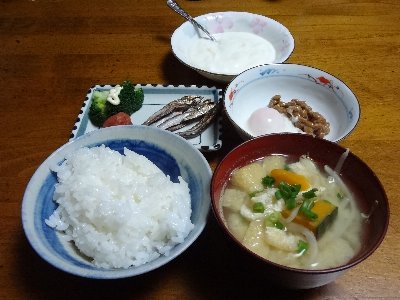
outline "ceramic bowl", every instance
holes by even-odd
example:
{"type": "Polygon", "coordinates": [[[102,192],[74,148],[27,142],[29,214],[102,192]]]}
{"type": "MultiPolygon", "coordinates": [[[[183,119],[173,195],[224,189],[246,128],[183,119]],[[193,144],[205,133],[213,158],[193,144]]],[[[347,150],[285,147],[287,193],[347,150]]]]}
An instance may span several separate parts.
{"type": "Polygon", "coordinates": [[[329,141],[301,134],[293,134],[286,133],[261,136],[245,142],[237,147],[227,154],[216,168],[213,175],[211,185],[211,195],[212,209],[224,236],[238,252],[238,264],[250,265],[265,278],[266,282],[270,281],[287,288],[294,288],[303,289],[321,286],[333,281],[344,273],[369,257],[378,248],[385,236],[389,221],[389,209],[388,200],[383,187],[378,178],[370,168],[350,151],[341,168],[340,177],[350,189],[361,212],[371,216],[363,224],[363,236],[361,249],[349,262],[333,268],[318,270],[309,270],[290,268],[270,261],[254,253],[246,248],[230,232],[222,212],[221,194],[226,185],[229,178],[233,171],[263,157],[274,154],[287,155],[294,158],[298,158],[302,155],[306,154],[320,165],[327,165],[334,169],[346,150],[337,144],[329,141]]]}
{"type": "Polygon", "coordinates": [[[359,103],[355,95],[345,83],[328,73],[312,67],[296,64],[274,64],[254,67],[238,75],[226,88],[224,102],[224,108],[228,118],[241,137],[246,140],[257,136],[249,125],[249,118],[254,111],[263,107],[267,107],[272,97],[279,94],[283,102],[287,102],[293,99],[299,99],[304,101],[316,112],[320,113],[330,124],[330,132],[324,138],[328,140],[338,142],[350,134],[356,126],[360,117],[360,108],[359,103]]]}
{"type": "Polygon", "coordinates": [[[102,129],[88,133],[71,141],[57,150],[46,159],[35,172],[28,185],[25,192],[22,205],[22,223],[27,238],[34,249],[43,259],[58,269],[78,276],[99,279],[110,279],[130,277],[148,272],[166,264],[178,256],[194,242],[203,230],[210,207],[209,187],[211,176],[211,170],[208,163],[198,150],[181,137],[166,131],[146,126],[118,126],[102,129]],[[56,204],[53,200],[54,187],[57,182],[56,175],[50,171],[50,167],[60,163],[67,154],[80,148],[98,146],[102,144],[120,152],[125,147],[147,157],[175,182],[182,176],[189,186],[191,193],[191,202],[192,208],[191,221],[195,226],[182,243],[175,246],[168,256],[163,256],[143,265],[126,269],[104,269],[97,267],[87,258],[82,256],[71,242],[65,242],[57,232],[45,224],[45,220],[51,215],[56,208],[56,204]]]}
{"type": "MultiPolygon", "coordinates": [[[[264,63],[282,63],[288,59],[294,49],[294,40],[291,34],[287,28],[278,22],[268,17],[246,12],[237,12],[227,11],[225,12],[218,12],[202,15],[195,18],[195,20],[208,30],[212,34],[216,34],[230,32],[242,32],[254,34],[270,42],[275,51],[275,58],[271,61],[267,56],[264,63]]],[[[218,81],[225,82],[230,81],[241,72],[229,72],[221,70],[213,65],[208,67],[194,63],[190,56],[191,47],[195,42],[204,37],[204,33],[199,32],[190,22],[185,22],[174,31],[171,38],[172,51],[176,58],[185,65],[195,70],[207,78],[218,81]],[[211,70],[212,67],[216,68],[211,70]]]]}

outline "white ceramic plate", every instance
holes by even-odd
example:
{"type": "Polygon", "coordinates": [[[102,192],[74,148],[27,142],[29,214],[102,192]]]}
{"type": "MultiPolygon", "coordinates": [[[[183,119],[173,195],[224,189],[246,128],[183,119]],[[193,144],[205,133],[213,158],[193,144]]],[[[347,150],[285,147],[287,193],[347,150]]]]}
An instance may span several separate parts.
{"type": "MultiPolygon", "coordinates": [[[[144,100],[142,108],[131,116],[132,125],[140,125],[150,116],[155,112],[171,101],[182,97],[186,95],[200,95],[210,99],[215,102],[222,102],[222,91],[214,87],[199,86],[174,86],[170,85],[166,86],[160,85],[139,84],[135,85],[142,88],[144,92],[144,100]]],[[[93,130],[99,129],[91,123],[88,117],[88,113],[91,102],[92,95],[95,90],[108,90],[116,86],[114,85],[96,85],[91,87],[87,94],[80,113],[78,116],[70,137],[71,140],[93,130]]],[[[222,145],[220,137],[222,129],[222,123],[219,115],[215,122],[208,127],[202,134],[194,138],[187,140],[193,145],[201,151],[212,151],[220,149],[222,145]]],[[[188,129],[185,126],[181,131],[188,129]]]]}
{"type": "Polygon", "coordinates": [[[248,127],[247,123],[250,116],[256,109],[267,106],[271,98],[275,95],[281,95],[282,101],[287,102],[293,99],[298,99],[303,100],[316,112],[318,112],[324,116],[330,124],[330,133],[324,138],[336,142],[341,140],[347,136],[353,130],[357,124],[360,116],[360,107],[357,98],[349,88],[341,81],[330,74],[321,70],[303,65],[291,64],[273,64],[255,67],[242,73],[233,80],[227,87],[224,102],[224,107],[230,120],[243,138],[248,139],[253,137],[248,127]]]}

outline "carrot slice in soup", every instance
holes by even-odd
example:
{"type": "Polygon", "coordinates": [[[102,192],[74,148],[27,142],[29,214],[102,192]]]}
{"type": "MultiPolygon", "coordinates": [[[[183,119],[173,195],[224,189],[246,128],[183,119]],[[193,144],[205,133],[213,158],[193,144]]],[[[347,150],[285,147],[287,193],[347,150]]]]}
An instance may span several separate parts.
{"type": "Polygon", "coordinates": [[[309,190],[310,186],[310,185],[306,178],[302,175],[297,174],[293,172],[282,169],[273,169],[270,174],[275,180],[275,185],[278,186],[282,182],[284,182],[291,185],[297,184],[301,185],[301,191],[309,190]]]}

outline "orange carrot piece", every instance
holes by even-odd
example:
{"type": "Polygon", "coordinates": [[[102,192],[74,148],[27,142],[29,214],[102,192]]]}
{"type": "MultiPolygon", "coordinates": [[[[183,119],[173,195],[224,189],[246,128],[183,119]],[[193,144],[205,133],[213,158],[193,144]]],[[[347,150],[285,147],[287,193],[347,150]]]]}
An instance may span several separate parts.
{"type": "Polygon", "coordinates": [[[310,186],[310,185],[306,178],[303,175],[297,174],[293,172],[282,169],[274,169],[270,172],[272,173],[269,175],[275,179],[275,185],[278,186],[282,182],[284,182],[291,185],[297,184],[301,185],[301,191],[309,190],[310,186]]]}

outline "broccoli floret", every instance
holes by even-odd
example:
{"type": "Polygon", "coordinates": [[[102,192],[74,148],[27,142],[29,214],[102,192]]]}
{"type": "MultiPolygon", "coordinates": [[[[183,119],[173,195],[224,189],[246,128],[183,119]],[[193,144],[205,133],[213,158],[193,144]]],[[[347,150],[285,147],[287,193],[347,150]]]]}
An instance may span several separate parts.
{"type": "Polygon", "coordinates": [[[144,99],[144,94],[142,88],[137,88],[129,81],[124,81],[121,85],[122,89],[119,94],[120,103],[117,105],[115,105],[106,100],[109,95],[110,91],[94,91],[92,97],[92,102],[89,111],[89,119],[94,125],[101,128],[106,119],[120,112],[123,112],[130,115],[139,110],[142,106],[144,99]]]}
{"type": "Polygon", "coordinates": [[[135,103],[134,107],[135,111],[137,111],[142,107],[144,99],[144,93],[142,88],[137,88],[136,90],[135,88],[135,93],[134,97],[135,99],[135,103]]]}
{"type": "Polygon", "coordinates": [[[122,84],[122,89],[119,95],[120,102],[118,105],[114,105],[108,102],[106,103],[106,107],[108,115],[113,115],[120,112],[124,112],[129,115],[130,115],[137,111],[142,107],[144,96],[142,88],[138,88],[136,89],[134,85],[129,81],[124,81],[122,84]]]}
{"type": "Polygon", "coordinates": [[[90,121],[96,126],[101,127],[105,120],[109,117],[109,113],[107,111],[107,98],[110,92],[106,91],[94,91],[92,97],[92,102],[88,113],[90,121]]]}

